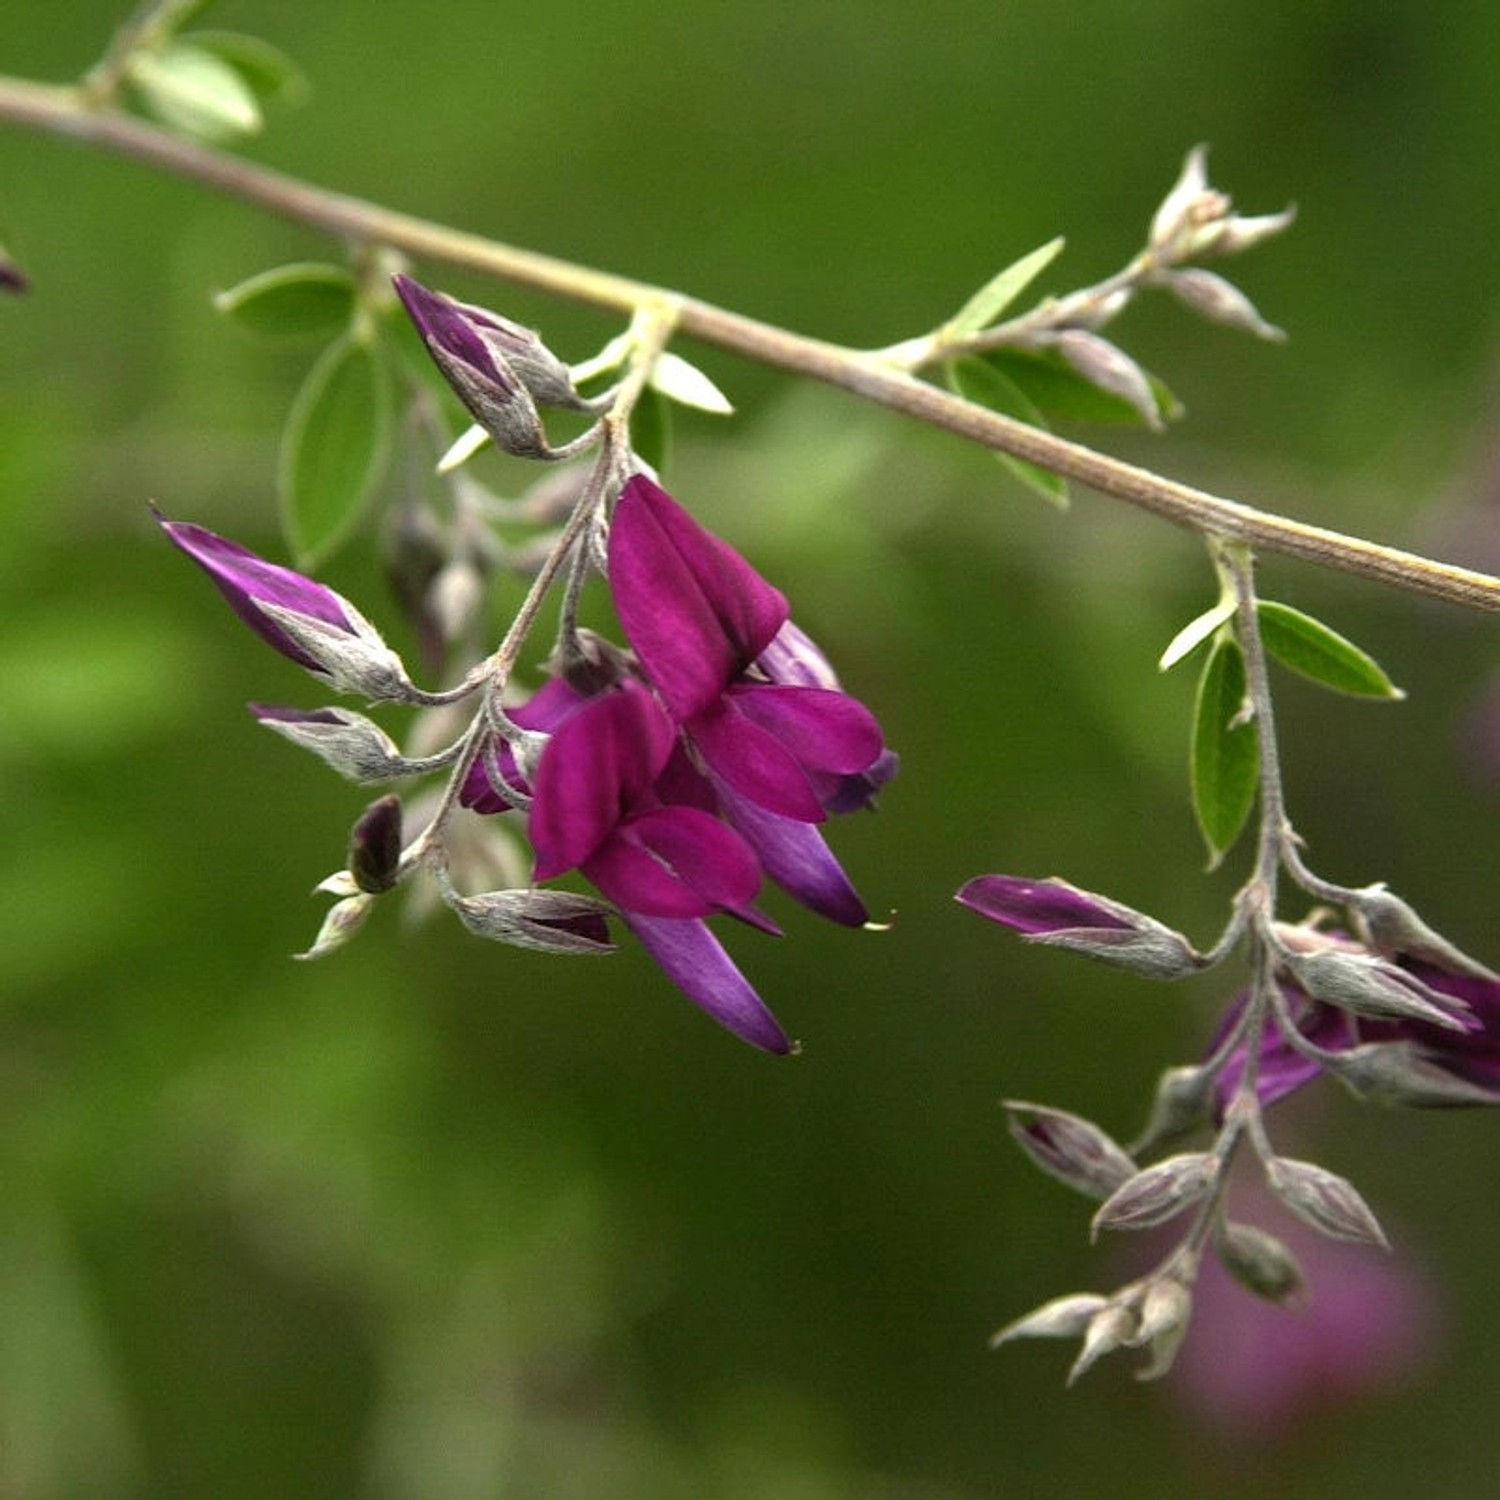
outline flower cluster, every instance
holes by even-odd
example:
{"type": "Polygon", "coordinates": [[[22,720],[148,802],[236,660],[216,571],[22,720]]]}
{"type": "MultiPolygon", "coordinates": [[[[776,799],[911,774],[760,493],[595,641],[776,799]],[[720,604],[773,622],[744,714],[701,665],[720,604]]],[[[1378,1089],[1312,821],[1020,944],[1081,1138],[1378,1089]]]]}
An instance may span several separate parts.
{"type": "MultiPolygon", "coordinates": [[[[793,1050],[785,1032],[705,923],[723,913],[769,933],[779,929],[755,904],[766,876],[814,912],[848,927],[866,923],[867,910],[819,829],[830,814],[868,806],[897,766],[872,713],[842,689],[823,652],[791,622],[788,602],[742,556],[703,528],[651,478],[636,473],[620,488],[607,534],[607,579],[629,651],[577,631],[559,674],[518,706],[490,706],[450,757],[458,800],[479,814],[523,813],[534,856],[534,887],[576,870],[595,887],[677,986],[732,1033],[771,1053],[793,1050]]],[[[376,700],[433,701],[412,686],[398,659],[349,601],[312,579],[267,561],[197,526],[162,521],[168,537],[209,575],[239,616],[284,655],[334,686],[376,700]]],[[[448,888],[445,896],[471,930],[555,952],[607,949],[602,908],[584,898],[536,890],[464,896],[448,888]]],[[[257,718],[359,782],[386,781],[433,766],[406,758],[372,720],[337,708],[308,711],[255,705],[257,718]]],[[[380,876],[370,878],[369,838],[356,839],[348,880],[329,887],[357,904],[398,883],[408,863],[389,838],[390,809],[380,815],[380,876]]]]}

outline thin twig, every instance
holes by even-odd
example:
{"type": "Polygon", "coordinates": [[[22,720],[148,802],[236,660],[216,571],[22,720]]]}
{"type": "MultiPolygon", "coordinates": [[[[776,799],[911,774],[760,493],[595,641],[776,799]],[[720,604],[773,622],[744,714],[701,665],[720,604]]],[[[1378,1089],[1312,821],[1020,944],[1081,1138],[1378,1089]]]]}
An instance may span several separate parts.
{"type": "Polygon", "coordinates": [[[1500,579],[1277,515],[1173,481],[960,399],[894,368],[876,355],[801,335],[675,292],[444,226],[325,189],[188,140],[115,110],[91,108],[78,90],[0,77],[0,119],[121,153],[357,244],[388,246],[424,260],[464,267],[603,309],[631,314],[644,305],[670,305],[682,334],[771,366],[817,380],[1030,463],[1205,535],[1242,542],[1474,609],[1500,612],[1500,579]]]}

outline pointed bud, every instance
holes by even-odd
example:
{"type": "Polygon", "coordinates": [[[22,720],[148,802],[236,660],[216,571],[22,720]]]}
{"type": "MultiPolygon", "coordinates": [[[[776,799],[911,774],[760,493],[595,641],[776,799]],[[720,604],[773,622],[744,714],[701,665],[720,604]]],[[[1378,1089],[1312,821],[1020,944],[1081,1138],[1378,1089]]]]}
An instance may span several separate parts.
{"type": "Polygon", "coordinates": [[[1204,1196],[1214,1186],[1219,1166],[1218,1158],[1209,1153],[1182,1153],[1153,1164],[1125,1182],[1101,1206],[1091,1222],[1091,1237],[1096,1239],[1100,1229],[1131,1230],[1148,1228],[1167,1221],[1204,1196]]]}
{"type": "Polygon", "coordinates": [[[1138,1167],[1117,1143],[1093,1122],[1061,1110],[1016,1101],[1004,1101],[1011,1133],[1036,1166],[1089,1197],[1104,1200],[1139,1172],[1138,1167]]]}
{"type": "Polygon", "coordinates": [[[448,901],[465,926],[478,936],[516,946],[554,954],[607,954],[616,950],[609,938],[606,917],[613,909],[597,899],[564,891],[518,889],[493,891],[470,897],[454,895],[448,901]]]}
{"type": "Polygon", "coordinates": [[[1296,205],[1289,205],[1286,209],[1274,214],[1254,216],[1233,215],[1220,226],[1212,242],[1212,252],[1217,255],[1237,254],[1254,247],[1282,232],[1294,222],[1296,217],[1296,205]]]}
{"type": "Polygon", "coordinates": [[[1183,1133],[1205,1122],[1211,1116],[1215,1093],[1215,1077],[1207,1068],[1185,1065],[1167,1069],[1160,1075],[1143,1137],[1147,1146],[1183,1133]]]}
{"type": "Polygon", "coordinates": [[[1439,1062],[1440,1053],[1426,1051],[1408,1040],[1388,1043],[1368,1043],[1342,1052],[1323,1064],[1355,1095],[1364,1100],[1393,1107],[1434,1108],[1492,1107],[1500,1104],[1500,1077],[1489,1084],[1452,1073],[1439,1062]]]}
{"type": "Polygon", "coordinates": [[[1170,1372],[1190,1321],[1193,1303],[1191,1291],[1183,1282],[1172,1276],[1158,1276],[1149,1283],[1141,1301],[1136,1342],[1149,1345],[1150,1359],[1136,1374],[1137,1380],[1148,1381],[1160,1379],[1170,1372]]]}
{"type": "Polygon", "coordinates": [[[271,646],[308,671],[326,677],[339,689],[363,694],[372,700],[407,700],[412,689],[400,660],[351,602],[307,576],[273,563],[204,528],[185,523],[170,522],[159,514],[155,517],[169,539],[207,574],[236,614],[271,646]]]}
{"type": "Polygon", "coordinates": [[[293,956],[300,960],[310,960],[322,957],[344,945],[356,935],[368,917],[376,899],[371,895],[360,893],[342,899],[329,909],[312,946],[307,950],[293,956]]]}
{"type": "Polygon", "coordinates": [[[1207,145],[1199,143],[1188,152],[1178,179],[1153,216],[1149,233],[1149,244],[1156,249],[1170,243],[1186,229],[1201,221],[1214,208],[1221,215],[1229,206],[1227,198],[1209,189],[1206,168],[1207,145]]]}
{"type": "Polygon", "coordinates": [[[402,847],[402,809],[399,797],[388,795],[373,801],[356,822],[351,832],[347,868],[357,887],[366,894],[377,895],[392,889],[397,883],[402,847]]]}
{"type": "Polygon", "coordinates": [[[1114,344],[1098,335],[1081,329],[1067,329],[1045,338],[1083,378],[1100,389],[1129,403],[1152,430],[1161,430],[1164,426],[1155,393],[1147,376],[1138,364],[1114,344]]]}
{"type": "Polygon", "coordinates": [[[1099,1294],[1069,1294],[1048,1302],[997,1331],[989,1340],[990,1348],[997,1348],[1003,1344],[1019,1338],[1069,1338],[1081,1336],[1098,1313],[1110,1305],[1110,1300],[1099,1294]]]}
{"type": "Polygon", "coordinates": [[[1070,1370],[1067,1379],[1067,1385],[1071,1386],[1102,1357],[1123,1347],[1131,1346],[1135,1343],[1139,1325],[1137,1315],[1126,1307],[1112,1302],[1094,1316],[1086,1330],[1082,1349],[1070,1370]]]}
{"type": "Polygon", "coordinates": [[[1148,916],[1118,902],[1082,890],[1061,879],[1030,880],[1005,874],[974,877],[959,890],[955,899],[975,911],[1022,934],[1030,942],[1067,949],[1153,979],[1172,980],[1201,970],[1202,960],[1184,937],[1148,916]]]}
{"type": "Polygon", "coordinates": [[[1192,311],[1210,320],[1271,341],[1283,341],[1286,336],[1283,330],[1265,321],[1247,296],[1229,281],[1214,273],[1197,268],[1162,270],[1149,278],[1149,284],[1164,287],[1192,311]]]}
{"type": "Polygon", "coordinates": [[[1470,1030],[1469,1006],[1457,996],[1439,995],[1411,974],[1389,962],[1364,953],[1325,949],[1309,954],[1287,953],[1281,964],[1299,988],[1314,999],[1358,1015],[1380,1019],[1420,1021],[1454,1031],[1470,1030]]]}
{"type": "Polygon", "coordinates": [[[1382,884],[1376,884],[1350,893],[1344,904],[1356,915],[1371,946],[1387,954],[1399,954],[1431,964],[1452,974],[1493,982],[1500,982],[1500,975],[1471,958],[1426,924],[1414,909],[1382,884]]]}
{"type": "Polygon", "coordinates": [[[1389,1249],[1386,1238],[1371,1210],[1357,1191],[1347,1180],[1313,1163],[1281,1157],[1272,1157],[1266,1163],[1267,1184],[1289,1209],[1322,1233],[1336,1239],[1373,1244],[1389,1249]]]}
{"type": "Polygon", "coordinates": [[[310,750],[341,775],[356,783],[371,784],[407,775],[413,764],[401,756],[395,743],[375,722],[360,714],[335,707],[309,711],[281,706],[251,703],[248,707],[259,722],[299,747],[310,750]]]}
{"type": "Polygon", "coordinates": [[[1220,1262],[1232,1277],[1255,1295],[1280,1304],[1290,1303],[1303,1292],[1305,1284],[1298,1262],[1281,1240],[1256,1226],[1226,1221],[1215,1236],[1214,1244],[1220,1262]]]}

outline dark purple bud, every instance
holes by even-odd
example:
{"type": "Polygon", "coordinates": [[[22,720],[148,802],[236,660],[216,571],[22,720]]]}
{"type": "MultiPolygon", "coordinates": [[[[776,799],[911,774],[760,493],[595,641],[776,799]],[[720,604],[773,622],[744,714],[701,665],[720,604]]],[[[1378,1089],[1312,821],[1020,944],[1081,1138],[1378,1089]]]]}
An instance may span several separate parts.
{"type": "Polygon", "coordinates": [[[547,351],[535,333],[483,309],[463,304],[425,287],[407,276],[394,277],[395,287],[435,363],[470,413],[504,451],[520,456],[540,458],[551,457],[536,404],[582,407],[564,365],[547,351]]]}
{"type": "Polygon", "coordinates": [[[156,518],[169,539],[207,574],[236,614],[265,641],[300,666],[327,679],[341,690],[359,693],[373,701],[406,699],[411,687],[402,664],[351,602],[311,578],[266,560],[227,539],[196,525],[168,521],[158,513],[156,518]]]}
{"type": "Polygon", "coordinates": [[[353,826],[348,855],[348,870],[356,886],[365,894],[376,895],[392,889],[397,884],[402,846],[402,812],[400,799],[393,795],[387,795],[370,804],[353,826]]]}
{"type": "Polygon", "coordinates": [[[957,893],[956,900],[983,915],[1022,934],[1028,941],[1066,949],[1155,979],[1177,979],[1200,970],[1204,962],[1184,937],[1146,915],[1110,899],[1083,891],[1058,878],[1035,880],[998,874],[973,878],[957,893]]]}

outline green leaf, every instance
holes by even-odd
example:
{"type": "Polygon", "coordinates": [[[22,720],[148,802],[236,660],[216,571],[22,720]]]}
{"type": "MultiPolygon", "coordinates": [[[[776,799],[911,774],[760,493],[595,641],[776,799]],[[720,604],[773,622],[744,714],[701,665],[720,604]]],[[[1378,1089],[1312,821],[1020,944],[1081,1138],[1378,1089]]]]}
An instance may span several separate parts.
{"type": "Polygon", "coordinates": [[[1262,600],[1256,604],[1261,636],[1266,651],[1290,669],[1333,690],[1358,696],[1400,699],[1405,697],[1375,660],[1358,647],[1311,616],[1284,604],[1262,600]]]}
{"type": "Polygon", "coordinates": [[[672,401],[716,415],[733,415],[733,406],[708,376],[684,359],[668,351],[659,355],[652,366],[649,382],[652,388],[672,401]]]}
{"type": "Polygon", "coordinates": [[[1216,867],[1238,837],[1256,800],[1260,761],[1254,722],[1240,721],[1245,707],[1245,676],[1240,644],[1225,630],[1217,638],[1200,677],[1195,707],[1191,751],[1191,785],[1195,812],[1210,852],[1210,868],[1216,867]]]}
{"type": "Polygon", "coordinates": [[[1237,603],[1233,597],[1225,597],[1184,626],[1174,637],[1165,650],[1158,664],[1159,671],[1169,670],[1189,655],[1235,613],[1237,603]]]}
{"type": "Polygon", "coordinates": [[[963,338],[978,332],[995,322],[1006,309],[1056,257],[1064,249],[1065,239],[1058,237],[1023,256],[1000,272],[975,294],[946,325],[942,333],[949,338],[963,338]]]}
{"type": "Polygon", "coordinates": [[[197,139],[216,143],[229,142],[260,131],[263,116],[254,93],[239,73],[221,58],[199,47],[173,42],[156,51],[139,53],[129,67],[129,77],[149,111],[167,125],[197,139]]]}
{"type": "Polygon", "coordinates": [[[653,388],[649,386],[642,390],[632,412],[630,421],[631,443],[634,452],[660,475],[664,474],[671,441],[671,412],[669,399],[653,388]]]}
{"type": "MultiPolygon", "coordinates": [[[[945,370],[950,388],[966,399],[1044,431],[1049,429],[1045,418],[1018,387],[984,357],[966,356],[947,364],[945,370]]],[[[1060,508],[1069,503],[1068,485],[1063,477],[1026,461],[998,451],[995,456],[1021,481],[1060,508]]]]}
{"type": "Polygon", "coordinates": [[[353,315],[356,286],[353,276],[343,268],[329,263],[292,263],[265,271],[213,296],[213,307],[255,333],[287,337],[328,336],[347,328],[353,315]]]}
{"type": "MultiPolygon", "coordinates": [[[[1014,383],[1048,419],[1138,425],[1142,423],[1141,414],[1129,401],[1103,390],[1085,378],[1055,352],[1044,350],[1022,350],[1006,348],[989,351],[978,357],[1014,383]]],[[[1181,404],[1158,378],[1147,373],[1162,419],[1173,420],[1181,414],[1181,404]]]]}
{"type": "Polygon", "coordinates": [[[295,105],[305,100],[311,91],[307,77],[294,61],[278,48],[256,36],[227,31],[203,30],[185,34],[182,40],[217,57],[237,73],[261,104],[280,103],[295,105]]]}
{"type": "Polygon", "coordinates": [[[283,435],[279,469],[279,488],[283,529],[301,568],[324,559],[351,530],[384,468],[390,417],[390,401],[385,367],[375,347],[346,335],[331,343],[318,358],[294,400],[283,435]]]}

